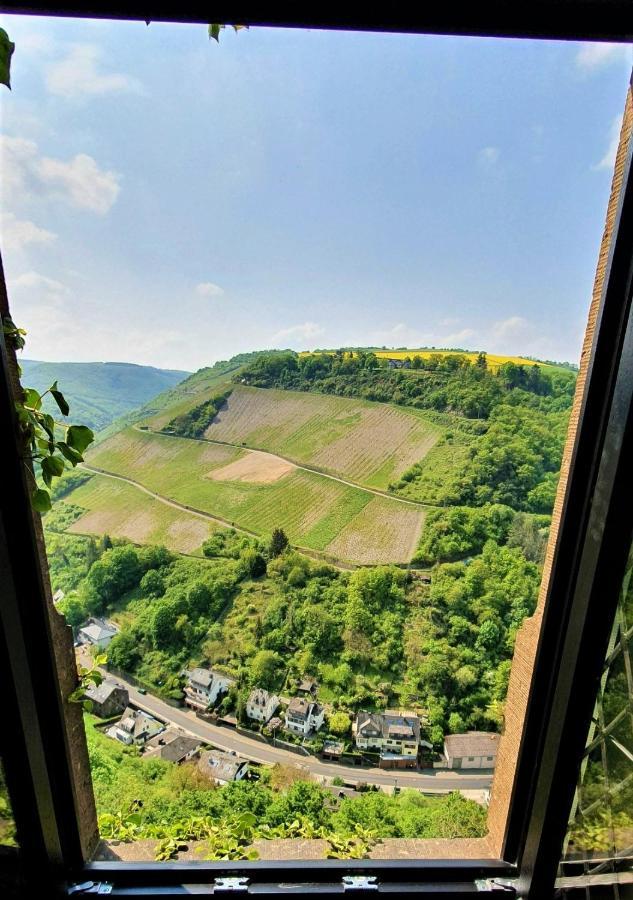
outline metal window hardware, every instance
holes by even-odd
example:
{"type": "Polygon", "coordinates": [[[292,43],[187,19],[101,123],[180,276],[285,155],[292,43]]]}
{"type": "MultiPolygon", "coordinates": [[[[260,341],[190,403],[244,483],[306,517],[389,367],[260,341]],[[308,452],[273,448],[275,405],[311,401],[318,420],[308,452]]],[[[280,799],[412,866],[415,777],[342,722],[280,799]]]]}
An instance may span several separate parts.
{"type": "Polygon", "coordinates": [[[342,881],[344,891],[355,890],[378,890],[377,876],[343,876],[342,881]]]}
{"type": "Polygon", "coordinates": [[[492,892],[515,893],[515,887],[511,881],[504,881],[500,879],[493,878],[491,879],[479,879],[475,880],[475,885],[478,892],[492,892]]]}
{"type": "Polygon", "coordinates": [[[249,878],[244,876],[240,876],[238,877],[220,877],[214,879],[214,893],[219,892],[245,892],[248,890],[249,878]]]}

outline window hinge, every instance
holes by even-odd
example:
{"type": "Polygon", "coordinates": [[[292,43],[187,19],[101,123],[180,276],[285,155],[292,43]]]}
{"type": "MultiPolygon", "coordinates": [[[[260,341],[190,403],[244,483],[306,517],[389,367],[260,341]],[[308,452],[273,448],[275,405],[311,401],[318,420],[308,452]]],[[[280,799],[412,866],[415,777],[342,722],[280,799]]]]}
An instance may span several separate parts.
{"type": "Polygon", "coordinates": [[[87,881],[69,886],[67,892],[69,895],[76,894],[98,894],[102,895],[112,893],[112,883],[87,881]]]}
{"type": "Polygon", "coordinates": [[[214,879],[214,893],[219,892],[248,892],[249,877],[239,876],[237,877],[219,877],[214,879]]]}
{"type": "Polygon", "coordinates": [[[509,880],[493,879],[480,879],[474,881],[478,892],[516,893],[513,882],[509,880]]]}
{"type": "Polygon", "coordinates": [[[377,876],[343,876],[342,881],[344,891],[353,890],[378,890],[377,876]]]}

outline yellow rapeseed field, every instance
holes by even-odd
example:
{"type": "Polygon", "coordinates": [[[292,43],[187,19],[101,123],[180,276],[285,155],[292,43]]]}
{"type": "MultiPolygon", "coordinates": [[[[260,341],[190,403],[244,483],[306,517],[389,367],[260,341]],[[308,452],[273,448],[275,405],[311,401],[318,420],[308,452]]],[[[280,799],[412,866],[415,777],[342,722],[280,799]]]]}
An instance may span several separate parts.
{"type": "MultiPolygon", "coordinates": [[[[428,358],[433,355],[449,356],[450,355],[466,357],[469,361],[474,362],[478,356],[476,352],[452,350],[415,349],[397,350],[380,350],[372,350],[380,358],[402,359],[418,355],[423,358],[428,358]]],[[[494,372],[504,363],[511,362],[519,365],[532,366],[536,365],[547,366],[547,364],[517,356],[510,356],[486,353],[488,367],[494,372]]],[[[309,351],[303,351],[299,356],[312,355],[309,351]]],[[[331,354],[335,351],[318,351],[322,353],[331,354]]]]}

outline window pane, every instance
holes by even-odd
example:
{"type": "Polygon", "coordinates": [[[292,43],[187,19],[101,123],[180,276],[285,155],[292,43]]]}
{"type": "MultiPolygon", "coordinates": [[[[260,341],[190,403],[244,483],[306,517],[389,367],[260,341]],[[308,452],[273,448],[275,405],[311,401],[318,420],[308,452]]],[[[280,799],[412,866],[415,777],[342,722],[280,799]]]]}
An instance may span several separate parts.
{"type": "Polygon", "coordinates": [[[5,778],[4,767],[1,759],[0,761],[0,845],[5,846],[13,847],[17,846],[15,824],[13,816],[5,778]]]}
{"type": "Polygon", "coordinates": [[[633,843],[633,554],[624,581],[613,634],[587,744],[585,763],[577,791],[575,810],[569,828],[563,862],[583,861],[585,872],[610,871],[619,855],[629,854],[633,843]]]}
{"type": "MultiPolygon", "coordinates": [[[[21,380],[57,419],[63,446],[39,482],[65,462],[79,462],[64,427],[75,421],[95,431],[79,465],[52,482],[52,508],[43,517],[53,602],[72,630],[84,692],[86,734],[103,847],[100,852],[127,858],[363,857],[488,856],[487,816],[517,634],[535,614],[612,167],[628,69],[621,55],[569,44],[254,29],[236,34],[223,30],[217,47],[200,27],[12,18],[16,73],[5,139],[7,258],[14,318],[29,331],[21,380]]],[[[609,746],[592,751],[592,769],[617,770],[629,726],[618,720],[609,746]]],[[[593,792],[601,797],[610,787],[597,777],[593,792]]]]}

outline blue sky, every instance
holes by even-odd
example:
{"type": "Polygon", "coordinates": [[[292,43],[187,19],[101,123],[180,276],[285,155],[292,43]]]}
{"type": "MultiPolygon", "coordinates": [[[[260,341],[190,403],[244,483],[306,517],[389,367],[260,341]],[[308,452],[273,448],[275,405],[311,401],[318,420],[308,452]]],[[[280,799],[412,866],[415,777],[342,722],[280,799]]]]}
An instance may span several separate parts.
{"type": "Polygon", "coordinates": [[[222,34],[220,46],[208,40],[204,26],[96,22],[3,16],[0,21],[16,44],[11,91],[2,93],[2,247],[14,318],[29,331],[26,356],[52,360],[121,360],[192,370],[242,351],[264,347],[312,348],[344,345],[453,346],[571,360],[578,359],[611,180],[614,149],[632,61],[631,48],[573,43],[307,32],[260,29],[222,34]]]}

